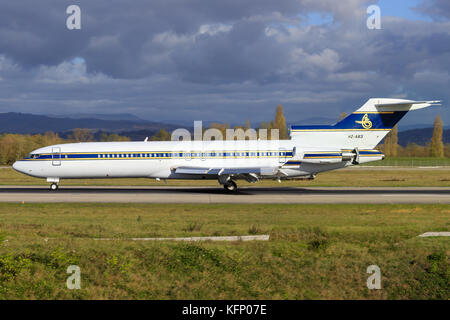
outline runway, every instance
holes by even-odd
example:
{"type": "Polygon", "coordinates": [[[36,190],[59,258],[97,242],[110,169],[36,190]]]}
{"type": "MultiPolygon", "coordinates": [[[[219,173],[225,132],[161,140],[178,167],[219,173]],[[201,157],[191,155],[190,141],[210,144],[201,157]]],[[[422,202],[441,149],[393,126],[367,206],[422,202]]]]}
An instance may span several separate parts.
{"type": "Polygon", "coordinates": [[[302,188],[296,187],[241,187],[236,194],[228,194],[220,187],[111,187],[95,186],[83,187],[63,186],[57,191],[49,191],[47,187],[39,186],[0,186],[0,202],[38,203],[51,202],[95,202],[102,203],[111,202],[134,203],[244,203],[302,203],[306,204],[319,203],[371,203],[386,204],[415,203],[419,204],[428,203],[435,203],[450,204],[450,187],[429,188],[407,187],[390,188],[382,187],[361,188],[315,187],[302,188]]]}

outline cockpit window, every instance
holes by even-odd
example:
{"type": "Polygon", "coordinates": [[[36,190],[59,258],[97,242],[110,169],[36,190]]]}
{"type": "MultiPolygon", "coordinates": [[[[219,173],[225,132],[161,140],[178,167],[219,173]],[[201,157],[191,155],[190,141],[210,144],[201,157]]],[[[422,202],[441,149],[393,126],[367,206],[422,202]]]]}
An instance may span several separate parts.
{"type": "Polygon", "coordinates": [[[39,158],[39,154],[31,154],[28,156],[32,159],[34,159],[39,158]]]}

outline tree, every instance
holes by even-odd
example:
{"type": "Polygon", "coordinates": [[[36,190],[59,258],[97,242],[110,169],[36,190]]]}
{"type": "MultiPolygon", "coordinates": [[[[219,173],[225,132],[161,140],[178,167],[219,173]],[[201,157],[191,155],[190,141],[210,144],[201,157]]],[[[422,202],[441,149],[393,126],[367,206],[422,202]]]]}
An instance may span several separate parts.
{"type": "Polygon", "coordinates": [[[216,129],[220,131],[222,135],[222,139],[225,140],[226,138],[226,130],[229,129],[230,129],[230,125],[227,123],[211,123],[209,127],[211,129],[216,129]]]}
{"type": "Polygon", "coordinates": [[[101,141],[105,142],[109,142],[126,141],[130,141],[130,138],[125,136],[121,136],[116,133],[109,134],[103,133],[101,137],[101,141]]]}
{"type": "Polygon", "coordinates": [[[418,145],[418,144],[411,142],[407,144],[407,145],[404,149],[404,154],[403,152],[402,156],[415,157],[423,157],[427,155],[427,152],[426,147],[418,145]]]}
{"type": "Polygon", "coordinates": [[[282,139],[288,139],[288,134],[287,130],[286,121],[283,112],[283,108],[281,104],[279,104],[276,108],[275,120],[274,121],[272,127],[274,129],[279,129],[279,138],[282,139]]]}
{"type": "Polygon", "coordinates": [[[430,152],[432,157],[444,157],[443,133],[443,124],[440,115],[436,116],[436,117],[434,121],[434,127],[433,134],[432,138],[430,142],[430,152]]]}
{"type": "Polygon", "coordinates": [[[382,148],[382,150],[386,157],[388,157],[390,156],[391,144],[391,137],[389,132],[385,137],[384,140],[382,148]]]}
{"type": "Polygon", "coordinates": [[[259,129],[261,129],[266,130],[266,134],[265,134],[259,130],[258,129],[258,139],[264,140],[271,139],[270,132],[272,128],[273,122],[273,121],[269,122],[261,122],[259,126],[259,129]]]}
{"type": "Polygon", "coordinates": [[[162,129],[160,129],[155,135],[150,138],[151,141],[169,141],[171,140],[171,136],[166,130],[162,129]]]}
{"type": "Polygon", "coordinates": [[[64,139],[60,138],[58,134],[51,131],[47,131],[43,136],[39,135],[32,136],[35,138],[39,140],[42,136],[43,141],[41,145],[39,146],[45,146],[57,144],[64,143],[64,139]]]}
{"type": "Polygon", "coordinates": [[[390,155],[393,157],[397,157],[398,153],[399,146],[398,143],[398,128],[396,124],[390,132],[391,136],[391,146],[390,155]]]}
{"type": "Polygon", "coordinates": [[[397,125],[393,127],[393,128],[386,136],[384,139],[383,151],[386,156],[392,157],[396,157],[398,154],[398,147],[399,149],[398,142],[398,129],[397,125]]]}
{"type": "Polygon", "coordinates": [[[94,139],[92,132],[88,129],[76,128],[74,129],[73,129],[71,134],[69,135],[69,139],[74,141],[77,142],[88,142],[93,141],[93,137],[94,139]]]}
{"type": "Polygon", "coordinates": [[[251,128],[251,126],[249,120],[247,119],[244,126],[244,130],[247,130],[251,128]]]}

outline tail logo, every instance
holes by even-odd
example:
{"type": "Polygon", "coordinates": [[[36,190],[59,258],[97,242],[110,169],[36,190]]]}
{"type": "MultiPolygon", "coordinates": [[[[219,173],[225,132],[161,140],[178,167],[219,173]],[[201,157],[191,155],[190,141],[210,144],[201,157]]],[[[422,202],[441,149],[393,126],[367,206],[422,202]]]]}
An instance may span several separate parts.
{"type": "Polygon", "coordinates": [[[369,114],[365,114],[362,119],[361,121],[354,121],[357,123],[361,124],[364,129],[371,129],[372,127],[372,123],[369,118],[368,115],[369,114]]]}

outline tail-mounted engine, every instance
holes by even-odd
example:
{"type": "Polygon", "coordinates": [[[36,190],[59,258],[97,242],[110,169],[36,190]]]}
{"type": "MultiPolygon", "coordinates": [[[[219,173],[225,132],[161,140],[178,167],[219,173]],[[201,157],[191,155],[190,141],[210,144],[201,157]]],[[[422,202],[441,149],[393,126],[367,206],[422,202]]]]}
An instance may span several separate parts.
{"type": "Polygon", "coordinates": [[[348,163],[349,162],[354,165],[384,159],[384,155],[380,151],[376,150],[361,150],[357,147],[352,150],[333,151],[323,152],[318,151],[310,152],[306,152],[303,157],[301,161],[302,163],[321,164],[336,164],[344,162],[348,163]]]}
{"type": "Polygon", "coordinates": [[[356,165],[360,163],[360,153],[358,148],[357,147],[350,152],[342,152],[342,161],[351,161],[352,163],[352,164],[356,165]]]}

